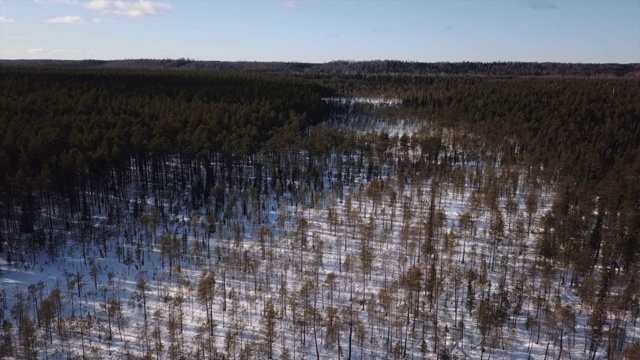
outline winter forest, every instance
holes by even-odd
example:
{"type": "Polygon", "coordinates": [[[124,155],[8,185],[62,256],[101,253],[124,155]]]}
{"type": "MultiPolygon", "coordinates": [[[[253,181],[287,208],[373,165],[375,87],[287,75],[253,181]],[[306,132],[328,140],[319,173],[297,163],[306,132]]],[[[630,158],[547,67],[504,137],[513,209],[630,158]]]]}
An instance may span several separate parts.
{"type": "Polygon", "coordinates": [[[485,69],[489,65],[451,64],[455,71],[434,74],[370,71],[368,64],[350,65],[355,71],[312,72],[280,71],[67,67],[0,66],[0,359],[629,359],[640,359],[640,83],[634,74],[613,75],[577,65],[569,77],[558,73],[531,75],[527,64],[512,64],[509,75],[468,74],[468,66],[485,69]]]}

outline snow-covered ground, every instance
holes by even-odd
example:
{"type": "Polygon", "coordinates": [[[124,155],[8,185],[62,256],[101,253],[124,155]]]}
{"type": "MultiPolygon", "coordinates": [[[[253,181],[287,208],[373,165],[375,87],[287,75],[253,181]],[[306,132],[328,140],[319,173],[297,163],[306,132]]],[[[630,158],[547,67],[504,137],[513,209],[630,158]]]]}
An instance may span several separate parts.
{"type": "MultiPolygon", "coordinates": [[[[139,218],[133,221],[131,207],[119,202],[100,211],[92,204],[92,236],[75,229],[58,230],[66,245],[56,257],[41,252],[33,262],[28,259],[8,265],[6,256],[0,256],[0,317],[13,323],[3,334],[11,334],[14,358],[24,358],[28,330],[17,325],[22,317],[29,316],[36,330],[32,348],[37,350],[37,357],[53,359],[78,358],[123,359],[134,356],[164,359],[191,358],[267,358],[272,347],[273,358],[373,359],[406,358],[580,359],[590,357],[591,337],[588,320],[594,304],[585,304],[569,284],[570,273],[538,256],[536,240],[540,233],[540,219],[552,205],[553,186],[531,178],[527,169],[495,169],[479,159],[450,167],[452,172],[428,177],[397,177],[397,159],[390,157],[385,161],[335,153],[330,157],[312,160],[320,164],[322,183],[312,188],[298,182],[281,196],[265,192],[251,195],[250,189],[225,189],[226,205],[218,217],[207,216],[207,209],[187,210],[188,193],[180,205],[147,196],[139,218]],[[372,178],[367,172],[367,161],[376,161],[384,170],[372,178]],[[43,311],[53,304],[51,322],[48,326],[43,311]],[[527,199],[535,199],[535,212],[527,213],[527,199]],[[121,215],[119,223],[109,211],[118,208],[121,215]],[[275,312],[269,317],[268,307],[272,305],[275,312]]],[[[419,130],[416,124],[402,123],[386,126],[375,124],[370,131],[409,136],[419,130]]],[[[625,316],[627,344],[640,340],[638,328],[625,316]]],[[[606,345],[597,343],[596,359],[605,357],[606,345]]]]}
{"type": "Polygon", "coordinates": [[[341,104],[369,104],[381,106],[397,105],[402,104],[402,100],[395,98],[386,98],[382,97],[378,98],[360,97],[328,97],[321,100],[328,102],[333,102],[341,104]]]}

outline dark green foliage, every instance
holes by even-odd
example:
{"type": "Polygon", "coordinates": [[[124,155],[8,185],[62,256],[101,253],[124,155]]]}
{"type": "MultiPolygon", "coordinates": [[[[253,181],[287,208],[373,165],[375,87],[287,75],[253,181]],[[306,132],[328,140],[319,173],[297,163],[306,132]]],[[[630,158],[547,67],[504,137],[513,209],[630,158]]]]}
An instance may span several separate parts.
{"type": "MultiPolygon", "coordinates": [[[[418,346],[443,358],[456,356],[445,333],[458,330],[463,340],[464,316],[479,329],[481,349],[505,347],[504,326],[517,326],[527,318],[527,329],[539,339],[542,326],[561,340],[575,329],[575,314],[559,306],[560,285],[577,289],[588,315],[588,335],[597,347],[621,348],[625,325],[615,324],[615,309],[637,314],[637,264],[640,245],[640,83],[629,78],[524,78],[418,75],[435,69],[452,74],[523,74],[547,76],[568,68],[568,74],[583,74],[593,67],[550,64],[410,64],[398,62],[332,63],[322,66],[296,65],[296,76],[260,74],[259,70],[243,73],[219,73],[128,70],[0,68],[0,250],[9,262],[34,262],[38,253],[46,250],[55,262],[65,241],[78,241],[96,291],[101,270],[96,259],[115,251],[120,262],[139,271],[155,249],[171,280],[180,280],[183,266],[217,263],[221,267],[217,284],[212,272],[204,272],[195,291],[206,312],[201,337],[219,334],[213,306],[227,307],[227,275],[253,277],[255,293],[274,288],[260,278],[264,266],[273,266],[275,244],[292,221],[279,213],[277,229],[268,226],[282,202],[298,208],[323,208],[330,193],[344,202],[344,225],[332,204],[328,215],[332,234],[345,227],[353,230],[351,237],[338,240],[338,274],[320,283],[323,247],[334,247],[314,234],[315,221],[299,212],[291,244],[296,265],[292,276],[305,276],[297,311],[287,305],[287,285],[280,286],[280,299],[264,302],[262,347],[238,346],[243,335],[227,331],[230,354],[279,353],[279,322],[292,315],[304,338],[313,332],[315,344],[326,326],[325,346],[348,353],[353,335],[358,348],[365,348],[366,333],[386,322],[388,356],[404,357],[418,346]],[[415,252],[397,280],[386,282],[375,300],[349,290],[356,307],[334,307],[334,292],[347,291],[335,277],[375,284],[376,264],[385,260],[376,244],[394,231],[377,228],[375,217],[402,205],[401,241],[415,252]],[[472,188],[468,211],[458,219],[466,273],[452,273],[443,250],[455,253],[456,240],[440,207],[453,177],[457,194],[472,188]],[[492,261],[482,252],[482,268],[475,267],[477,254],[463,242],[476,237],[477,223],[488,220],[492,261]],[[398,119],[418,125],[400,136],[358,127],[380,114],[387,125],[398,119]],[[323,96],[369,96],[403,99],[402,105],[383,107],[365,102],[322,101],[323,96]],[[536,247],[530,269],[506,271],[514,255],[530,258],[523,246],[529,230],[536,247]],[[393,190],[429,181],[432,193],[416,195],[419,205],[393,190]],[[438,310],[452,306],[456,322],[459,308],[465,308],[457,330],[438,323],[438,310]],[[229,241],[229,250],[238,249],[257,231],[260,252],[225,252],[219,244],[229,241]],[[362,205],[361,195],[374,204],[361,219],[351,200],[362,205]],[[505,272],[493,285],[489,280],[494,268],[505,272]],[[313,256],[314,272],[303,272],[305,261],[313,256]],[[353,187],[356,177],[367,178],[360,192],[353,187]],[[317,310],[328,292],[326,316],[317,310]],[[359,255],[346,253],[349,239],[359,255]],[[371,321],[369,331],[359,319],[371,321]],[[527,212],[518,212],[518,200],[527,212]],[[380,310],[380,319],[370,316],[380,310]]],[[[13,308],[13,324],[4,320],[0,356],[30,356],[36,322],[51,337],[57,305],[45,298],[37,309],[13,308]]],[[[151,281],[140,272],[133,301],[142,309],[146,320],[151,281]]],[[[80,270],[67,276],[72,302],[85,290],[80,270]]],[[[630,75],[631,66],[599,68],[600,74],[630,75]]],[[[162,66],[184,68],[200,64],[184,59],[162,66]]],[[[117,316],[108,309],[108,339],[112,339],[111,320],[117,316]]],[[[231,304],[245,294],[229,296],[231,304]]]]}
{"type": "MultiPolygon", "coordinates": [[[[23,192],[29,194],[35,189],[43,189],[70,198],[73,209],[79,210],[78,190],[91,186],[94,192],[112,180],[115,187],[122,185],[133,165],[140,173],[141,178],[146,179],[146,165],[150,163],[155,170],[169,156],[180,155],[184,158],[208,160],[217,153],[229,161],[253,154],[286,128],[299,136],[308,126],[318,123],[326,116],[327,106],[320,99],[328,90],[304,80],[281,76],[158,72],[146,71],[91,71],[67,70],[0,69],[0,182],[6,202],[23,192]]],[[[23,226],[28,227],[28,218],[24,218],[23,226]]]]}
{"type": "MultiPolygon", "coordinates": [[[[573,264],[578,274],[584,274],[595,264],[627,268],[636,262],[639,254],[640,214],[640,112],[640,82],[630,78],[528,78],[449,76],[404,76],[356,75],[327,80],[327,84],[350,94],[403,98],[403,105],[385,109],[387,117],[426,119],[466,135],[465,141],[454,145],[464,152],[480,154],[488,160],[498,161],[505,166],[518,163],[528,164],[532,176],[543,176],[557,184],[557,195],[552,210],[546,219],[544,233],[538,236],[540,254],[549,258],[561,257],[573,264]]],[[[419,144],[429,154],[437,154],[430,139],[424,138],[428,142],[419,144]]]]}

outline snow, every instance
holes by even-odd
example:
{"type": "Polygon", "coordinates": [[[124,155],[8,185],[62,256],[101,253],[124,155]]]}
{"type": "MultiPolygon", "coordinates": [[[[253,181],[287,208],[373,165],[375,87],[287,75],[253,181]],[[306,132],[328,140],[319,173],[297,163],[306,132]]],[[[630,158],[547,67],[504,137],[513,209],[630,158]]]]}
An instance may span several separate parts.
{"type": "MultiPolygon", "coordinates": [[[[58,230],[66,240],[63,254],[55,258],[41,252],[32,265],[28,262],[8,264],[4,255],[0,259],[3,317],[17,324],[11,310],[22,295],[31,317],[36,318],[30,291],[42,300],[57,286],[61,292],[66,329],[54,329],[51,344],[46,340],[44,327],[37,328],[38,358],[81,358],[83,353],[105,359],[123,359],[129,354],[169,358],[174,349],[184,358],[213,357],[200,347],[198,339],[209,339],[208,343],[231,358],[240,358],[253,346],[250,358],[266,358],[263,306],[271,299],[277,311],[274,356],[280,359],[285,349],[294,359],[316,358],[316,346],[320,358],[347,358],[350,328],[349,321],[353,320],[352,358],[370,359],[435,357],[444,353],[461,358],[528,359],[589,357],[588,316],[592,309],[565,283],[570,274],[561,269],[554,271],[548,289],[540,275],[530,273],[533,263],[540,274],[548,264],[534,251],[540,216],[549,210],[553,200],[553,184],[540,184],[537,190],[527,183],[525,169],[520,169],[513,197],[518,207],[515,216],[508,215],[505,194],[497,195],[497,204],[504,223],[504,236],[492,234],[490,208],[472,206],[472,193],[481,190],[468,179],[478,168],[489,169],[479,156],[476,161],[455,165],[467,172],[462,190],[446,178],[413,179],[406,183],[399,182],[392,158],[378,180],[386,190],[378,199],[368,195],[367,166],[350,168],[351,180],[344,175],[342,191],[336,187],[337,161],[340,156],[344,167],[358,162],[357,154],[350,159],[336,153],[323,161],[322,188],[302,190],[301,182],[278,198],[273,194],[261,194],[261,204],[250,198],[246,216],[242,209],[243,189],[226,189],[225,220],[218,219],[213,235],[205,229],[206,208],[195,214],[183,200],[176,215],[165,200],[160,201],[165,216],[156,227],[124,221],[119,225],[92,205],[94,230],[109,229],[106,255],[98,244],[88,244],[85,261],[78,231],[58,230]],[[522,285],[521,312],[481,333],[477,319],[483,292],[492,307],[499,303],[500,285],[513,306],[519,281],[522,285]],[[205,302],[197,300],[199,280],[210,271],[216,276],[211,309],[215,325],[210,337],[205,302]],[[532,190],[540,197],[531,231],[520,240],[515,230],[517,221],[526,221],[525,201],[532,190]],[[163,234],[175,234],[187,251],[175,259],[170,273],[168,255],[162,255],[158,238],[163,234]],[[332,302],[342,320],[337,341],[329,345],[327,312],[332,302]],[[420,290],[414,294],[402,286],[402,278],[414,264],[422,270],[420,290]],[[557,303],[576,315],[574,326],[552,326],[557,303]],[[475,305],[471,311],[465,307],[468,297],[468,274],[473,270],[480,278],[486,270],[486,284],[474,279],[475,305]],[[420,252],[428,238],[427,226],[430,216],[436,218],[443,213],[442,226],[435,226],[432,249],[420,252]],[[370,271],[362,272],[362,247],[372,252],[370,271]],[[459,218],[469,213],[475,226],[465,230],[459,218]],[[332,299],[326,279],[331,272],[337,276],[332,299]],[[119,302],[121,313],[108,314],[108,300],[119,302]],[[264,256],[259,238],[259,228],[267,228],[264,256]],[[430,272],[435,271],[435,281],[429,291],[425,290],[430,272]],[[389,313],[384,312],[383,296],[390,297],[389,313]],[[92,327],[82,327],[90,314],[92,327]],[[337,222],[330,222],[330,213],[335,214],[337,222]],[[139,279],[147,283],[142,292],[139,279]],[[31,286],[41,284],[42,292],[31,286]],[[163,350],[154,349],[161,341],[163,350]],[[424,340],[426,354],[420,351],[424,340]],[[420,315],[412,316],[416,307],[420,315]]],[[[364,131],[411,135],[421,127],[407,121],[390,124],[379,121],[364,131]]],[[[398,99],[357,99],[333,98],[326,101],[359,102],[383,106],[400,104],[398,99]]],[[[628,344],[640,341],[637,326],[626,325],[628,344]]],[[[145,210],[149,212],[156,200],[147,196],[145,210]]],[[[604,358],[605,346],[598,347],[595,357],[604,358]]],[[[124,215],[131,216],[122,204],[117,204],[124,215]]],[[[495,168],[494,175],[500,178],[502,169],[495,168]]],[[[483,184],[490,181],[485,170],[483,184]]]]}
{"type": "Polygon", "coordinates": [[[402,100],[395,98],[386,98],[382,97],[378,98],[364,97],[329,97],[321,99],[327,103],[349,104],[370,104],[380,106],[384,106],[397,105],[402,104],[402,100]]]}

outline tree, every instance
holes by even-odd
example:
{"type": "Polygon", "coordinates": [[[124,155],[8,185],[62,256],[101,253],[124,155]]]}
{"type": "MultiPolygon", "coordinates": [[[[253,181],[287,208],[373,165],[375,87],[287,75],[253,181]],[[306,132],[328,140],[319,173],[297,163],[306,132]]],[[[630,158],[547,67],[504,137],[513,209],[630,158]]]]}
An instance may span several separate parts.
{"type": "Polygon", "coordinates": [[[205,310],[207,318],[206,322],[209,326],[209,335],[213,337],[213,333],[215,326],[215,322],[213,316],[213,306],[215,285],[216,283],[215,278],[215,274],[211,271],[204,271],[201,276],[198,284],[197,291],[197,297],[199,301],[203,302],[205,306],[205,310]]]}
{"type": "Polygon", "coordinates": [[[147,306],[146,308],[147,300],[147,295],[148,287],[143,271],[138,274],[134,296],[137,300],[140,307],[140,300],[142,303],[142,307],[144,316],[145,324],[147,319],[147,306]]]}
{"type": "Polygon", "coordinates": [[[536,213],[538,204],[538,194],[534,191],[530,191],[528,195],[527,196],[526,203],[527,219],[527,234],[530,234],[532,222],[533,215],[536,213]]]}
{"type": "Polygon", "coordinates": [[[0,343],[0,356],[6,357],[8,358],[14,354],[12,332],[13,324],[8,320],[3,320],[2,327],[2,332],[1,337],[2,341],[0,343]]]}
{"type": "Polygon", "coordinates": [[[270,298],[266,303],[264,307],[263,314],[261,321],[263,325],[264,329],[264,335],[266,344],[268,349],[268,353],[267,358],[272,360],[273,356],[273,344],[276,340],[277,331],[276,326],[276,321],[277,313],[274,306],[273,302],[270,298]]]}
{"type": "Polygon", "coordinates": [[[11,310],[12,315],[17,319],[18,335],[20,350],[19,354],[26,359],[34,359],[37,357],[36,342],[36,332],[35,325],[29,314],[28,305],[24,297],[24,293],[22,291],[18,290],[15,295],[15,302],[11,310]]]}
{"type": "Polygon", "coordinates": [[[422,288],[421,284],[423,283],[423,273],[419,266],[414,265],[408,269],[406,274],[403,277],[401,283],[405,289],[407,296],[407,315],[406,320],[408,325],[410,317],[410,313],[414,315],[411,317],[415,320],[419,313],[419,308],[420,304],[419,299],[419,295],[422,288]]]}
{"type": "Polygon", "coordinates": [[[156,355],[156,360],[160,360],[160,354],[163,354],[164,346],[162,340],[162,320],[163,316],[161,311],[158,309],[154,311],[153,316],[154,324],[152,332],[152,336],[154,341],[154,347],[156,355]]]}
{"type": "Polygon", "coordinates": [[[337,275],[333,272],[329,272],[331,273],[328,273],[325,280],[325,284],[326,284],[329,290],[328,296],[330,301],[330,307],[334,307],[333,306],[334,293],[337,287],[337,275]]]}
{"type": "Polygon", "coordinates": [[[163,233],[159,238],[161,258],[162,267],[164,268],[164,261],[165,255],[169,260],[169,276],[172,277],[172,271],[175,259],[179,259],[180,253],[180,241],[176,235],[177,234],[173,234],[163,233]]]}

